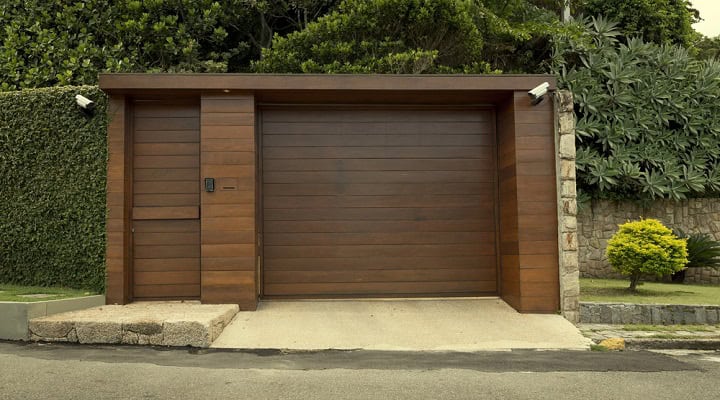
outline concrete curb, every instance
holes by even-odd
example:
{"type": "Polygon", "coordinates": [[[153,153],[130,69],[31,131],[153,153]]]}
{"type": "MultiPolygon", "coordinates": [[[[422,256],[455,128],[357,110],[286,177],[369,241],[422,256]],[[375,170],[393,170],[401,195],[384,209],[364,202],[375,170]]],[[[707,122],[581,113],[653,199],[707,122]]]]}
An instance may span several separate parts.
{"type": "Polygon", "coordinates": [[[43,317],[65,312],[90,308],[100,306],[105,304],[105,295],[90,296],[62,299],[33,302],[0,302],[0,339],[13,340],[29,340],[28,326],[31,319],[43,317]]]}
{"type": "Polygon", "coordinates": [[[720,350],[720,339],[649,339],[634,338],[630,339],[625,339],[625,348],[631,350],[650,350],[648,349],[661,350],[677,349],[688,350],[720,350]]]}

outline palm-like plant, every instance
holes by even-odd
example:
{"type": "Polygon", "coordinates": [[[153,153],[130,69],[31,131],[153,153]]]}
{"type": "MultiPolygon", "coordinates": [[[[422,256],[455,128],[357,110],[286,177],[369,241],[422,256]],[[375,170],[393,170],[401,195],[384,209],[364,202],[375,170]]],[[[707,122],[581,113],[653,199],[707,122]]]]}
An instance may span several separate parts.
{"type": "MultiPolygon", "coordinates": [[[[720,268],[720,242],[715,240],[709,234],[699,233],[688,234],[680,229],[676,229],[675,232],[678,237],[687,239],[688,261],[686,268],[702,268],[700,267],[720,268]]],[[[673,282],[683,282],[686,269],[684,269],[672,275],[673,282]]]]}

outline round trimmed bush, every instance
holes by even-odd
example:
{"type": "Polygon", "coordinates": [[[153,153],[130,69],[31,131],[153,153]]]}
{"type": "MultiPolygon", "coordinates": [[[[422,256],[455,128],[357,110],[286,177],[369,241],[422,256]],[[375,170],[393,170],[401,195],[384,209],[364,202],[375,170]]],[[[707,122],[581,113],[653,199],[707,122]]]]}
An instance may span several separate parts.
{"type": "Polygon", "coordinates": [[[632,221],[619,225],[619,229],[608,242],[606,254],[610,263],[615,270],[624,275],[629,276],[630,280],[630,290],[634,291],[642,275],[654,275],[660,277],[676,272],[684,268],[688,261],[688,256],[686,240],[678,237],[668,228],[656,219],[643,219],[636,221],[632,221]]]}

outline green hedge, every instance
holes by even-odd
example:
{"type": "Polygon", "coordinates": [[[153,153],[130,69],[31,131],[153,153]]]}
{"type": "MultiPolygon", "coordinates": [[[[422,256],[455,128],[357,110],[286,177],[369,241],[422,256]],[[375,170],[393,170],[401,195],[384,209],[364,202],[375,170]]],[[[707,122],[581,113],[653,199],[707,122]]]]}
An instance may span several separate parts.
{"type": "Polygon", "coordinates": [[[104,291],[105,206],[106,164],[106,97],[96,86],[35,89],[0,94],[0,198],[0,283],[47,286],[55,285],[104,291]],[[78,93],[95,101],[98,107],[92,112],[85,112],[76,105],[74,97],[78,93]]]}

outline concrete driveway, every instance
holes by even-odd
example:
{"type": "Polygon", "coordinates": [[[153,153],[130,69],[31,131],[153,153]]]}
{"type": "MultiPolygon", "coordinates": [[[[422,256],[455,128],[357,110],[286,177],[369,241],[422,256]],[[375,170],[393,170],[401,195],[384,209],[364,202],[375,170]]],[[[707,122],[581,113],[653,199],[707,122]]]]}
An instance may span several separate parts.
{"type": "Polygon", "coordinates": [[[576,327],[559,315],[533,314],[520,314],[498,298],[469,298],[419,299],[271,301],[262,302],[256,312],[239,312],[210,347],[221,348],[310,350],[335,349],[400,350],[407,351],[470,351],[520,349],[561,349],[588,350],[590,342],[576,327]]]}

